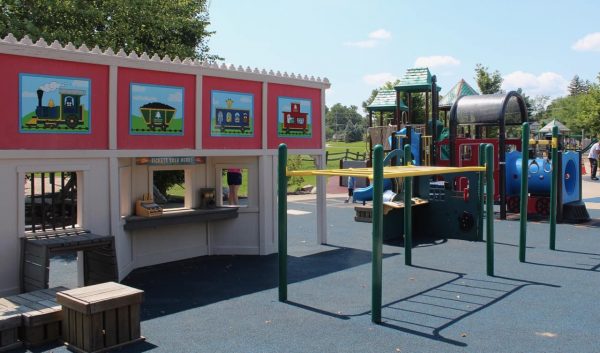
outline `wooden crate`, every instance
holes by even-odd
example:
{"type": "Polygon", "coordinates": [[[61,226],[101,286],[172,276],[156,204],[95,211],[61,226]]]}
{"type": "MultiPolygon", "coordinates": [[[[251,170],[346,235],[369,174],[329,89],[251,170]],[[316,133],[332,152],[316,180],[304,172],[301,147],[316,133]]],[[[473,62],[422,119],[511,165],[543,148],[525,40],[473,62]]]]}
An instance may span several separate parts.
{"type": "Polygon", "coordinates": [[[15,311],[14,307],[3,305],[7,304],[4,299],[0,299],[0,352],[1,352],[21,347],[22,343],[18,337],[18,330],[22,323],[21,313],[15,311]]]}
{"type": "Polygon", "coordinates": [[[80,352],[103,352],[127,344],[143,340],[140,330],[140,307],[143,297],[143,291],[113,282],[106,283],[79,288],[62,292],[57,295],[57,302],[63,305],[63,339],[70,349],[80,352]]]}
{"type": "MultiPolygon", "coordinates": [[[[28,347],[34,347],[46,343],[59,340],[61,336],[61,328],[62,310],[61,306],[56,303],[55,297],[57,292],[68,289],[64,287],[58,287],[49,289],[35,291],[28,293],[16,295],[0,299],[0,306],[10,308],[10,312],[4,312],[19,316],[19,322],[17,334],[18,339],[28,347]]],[[[3,334],[2,342],[7,342],[14,341],[14,332],[10,331],[3,334]]]]}

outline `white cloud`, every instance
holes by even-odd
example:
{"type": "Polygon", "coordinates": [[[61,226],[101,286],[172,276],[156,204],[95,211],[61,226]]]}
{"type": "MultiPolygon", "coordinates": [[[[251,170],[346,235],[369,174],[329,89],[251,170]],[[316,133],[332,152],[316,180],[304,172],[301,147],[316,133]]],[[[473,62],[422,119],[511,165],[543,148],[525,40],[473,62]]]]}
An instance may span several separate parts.
{"type": "Polygon", "coordinates": [[[147,87],[140,85],[133,84],[131,88],[132,92],[140,93],[141,92],[145,92],[147,87]]]}
{"type": "Polygon", "coordinates": [[[358,41],[350,42],[345,42],[344,45],[346,46],[362,48],[372,48],[376,46],[378,42],[378,41],[374,39],[371,39],[367,40],[358,41]]]}
{"type": "Polygon", "coordinates": [[[504,76],[502,89],[507,91],[522,88],[525,94],[529,96],[547,95],[553,98],[566,95],[569,81],[556,72],[545,72],[539,75],[521,71],[516,71],[504,76]]]}
{"type": "Polygon", "coordinates": [[[354,41],[348,41],[344,43],[345,46],[363,48],[372,48],[378,45],[381,41],[386,40],[391,38],[392,36],[391,32],[384,29],[378,29],[373,31],[368,34],[368,39],[364,40],[354,41]]]}
{"type": "Polygon", "coordinates": [[[183,99],[182,96],[181,92],[174,92],[176,93],[169,94],[167,99],[169,103],[170,102],[182,102],[183,99]]]}
{"type": "Polygon", "coordinates": [[[461,61],[451,56],[446,55],[444,56],[436,56],[418,57],[415,61],[415,67],[419,67],[438,68],[459,66],[461,61]]]}
{"type": "Polygon", "coordinates": [[[600,32],[594,32],[596,33],[591,33],[578,40],[573,44],[572,49],[579,51],[596,51],[600,52],[600,32]]]}
{"type": "Polygon", "coordinates": [[[370,86],[377,86],[377,87],[381,86],[387,82],[390,81],[390,82],[394,82],[397,78],[396,76],[388,72],[384,72],[382,73],[368,74],[363,76],[363,81],[370,86]]]}
{"type": "Polygon", "coordinates": [[[159,100],[156,97],[146,96],[145,96],[136,95],[132,97],[134,101],[135,100],[142,101],[155,102],[159,100]]]}
{"type": "Polygon", "coordinates": [[[242,97],[241,96],[239,100],[241,103],[245,103],[249,104],[252,103],[252,98],[248,96],[243,96],[242,97]]]}
{"type": "Polygon", "coordinates": [[[384,29],[379,29],[369,33],[368,37],[371,39],[380,39],[378,40],[390,39],[392,35],[390,34],[392,33],[384,29]]]}
{"type": "Polygon", "coordinates": [[[71,83],[73,87],[85,88],[86,90],[89,86],[89,82],[84,80],[73,80],[71,83]]]}

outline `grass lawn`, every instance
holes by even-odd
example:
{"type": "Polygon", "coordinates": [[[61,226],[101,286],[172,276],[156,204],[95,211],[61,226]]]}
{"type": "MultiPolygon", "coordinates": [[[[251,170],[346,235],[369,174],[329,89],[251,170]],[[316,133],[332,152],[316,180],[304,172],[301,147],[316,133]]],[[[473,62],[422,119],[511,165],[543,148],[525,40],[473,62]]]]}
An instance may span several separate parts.
{"type": "MultiPolygon", "coordinates": [[[[326,151],[330,154],[327,163],[327,169],[335,169],[339,168],[339,160],[344,158],[347,149],[350,153],[358,153],[362,154],[368,151],[368,145],[363,141],[349,143],[343,142],[326,142],[326,151]]],[[[299,170],[314,169],[314,165],[312,161],[308,161],[309,156],[303,155],[299,170]]],[[[310,185],[316,186],[316,177],[312,176],[302,177],[303,179],[299,186],[310,185]]],[[[293,192],[298,189],[298,185],[295,184],[288,187],[288,192],[293,192]]],[[[288,159],[288,167],[290,164],[290,160],[296,156],[290,156],[288,159]]]]}

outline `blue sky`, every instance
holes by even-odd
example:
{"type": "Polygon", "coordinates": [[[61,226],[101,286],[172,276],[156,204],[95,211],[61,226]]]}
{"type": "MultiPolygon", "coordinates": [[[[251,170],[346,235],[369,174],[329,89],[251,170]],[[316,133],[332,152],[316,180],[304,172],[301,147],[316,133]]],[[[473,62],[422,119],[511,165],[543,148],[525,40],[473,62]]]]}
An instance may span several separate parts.
{"type": "Polygon", "coordinates": [[[477,88],[474,78],[475,64],[481,63],[492,71],[498,70],[504,78],[503,89],[510,90],[521,87],[528,96],[547,95],[554,97],[565,95],[567,85],[575,74],[594,82],[600,70],[600,1],[589,0],[519,1],[515,0],[493,1],[394,1],[314,0],[292,1],[258,0],[209,0],[210,29],[216,31],[208,43],[212,52],[225,58],[225,63],[284,71],[328,78],[333,83],[327,94],[327,105],[338,103],[360,106],[373,89],[402,75],[407,68],[426,65],[436,75],[443,94],[462,78],[477,88]]]}

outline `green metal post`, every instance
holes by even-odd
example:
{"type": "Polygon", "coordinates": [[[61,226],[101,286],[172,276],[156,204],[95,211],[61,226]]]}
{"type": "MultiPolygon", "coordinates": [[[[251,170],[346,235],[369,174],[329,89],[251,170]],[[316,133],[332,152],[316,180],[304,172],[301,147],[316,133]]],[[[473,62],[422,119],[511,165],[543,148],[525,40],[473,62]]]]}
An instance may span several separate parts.
{"type": "Polygon", "coordinates": [[[375,145],[373,152],[373,197],[372,220],[372,322],[377,323],[381,323],[382,287],[382,257],[383,225],[383,147],[380,145],[375,145]]]}
{"type": "Polygon", "coordinates": [[[529,124],[525,121],[522,125],[522,144],[521,148],[522,152],[521,167],[521,180],[520,203],[520,227],[519,250],[519,262],[525,262],[526,254],[526,241],[527,225],[528,191],[528,168],[529,160],[528,156],[529,142],[529,124]]]}
{"type": "Polygon", "coordinates": [[[486,223],[487,227],[486,232],[487,267],[487,276],[494,276],[494,214],[493,210],[494,194],[494,181],[493,177],[494,167],[494,149],[492,144],[488,144],[486,147],[486,210],[486,223]]]}
{"type": "MultiPolygon", "coordinates": [[[[485,201],[484,195],[485,189],[485,173],[483,172],[478,173],[479,195],[478,209],[477,236],[477,241],[483,241],[484,226],[483,215],[484,215],[485,201]]],[[[479,166],[485,166],[485,152],[486,144],[482,143],[479,146],[479,166]]]]}
{"type": "Polygon", "coordinates": [[[558,172],[558,126],[554,126],[552,130],[551,153],[551,161],[552,175],[550,195],[550,220],[549,218],[550,226],[550,249],[555,251],[556,245],[556,225],[557,203],[558,172]]]}
{"type": "MultiPolygon", "coordinates": [[[[404,239],[405,261],[405,265],[412,265],[412,183],[413,177],[405,177],[404,180],[404,239]]],[[[410,165],[412,160],[411,149],[410,145],[406,144],[404,147],[404,165],[410,165]]]]}
{"type": "Polygon", "coordinates": [[[278,249],[279,271],[279,301],[287,301],[287,177],[286,172],[287,166],[287,146],[284,144],[280,144],[278,150],[278,249]]]}

